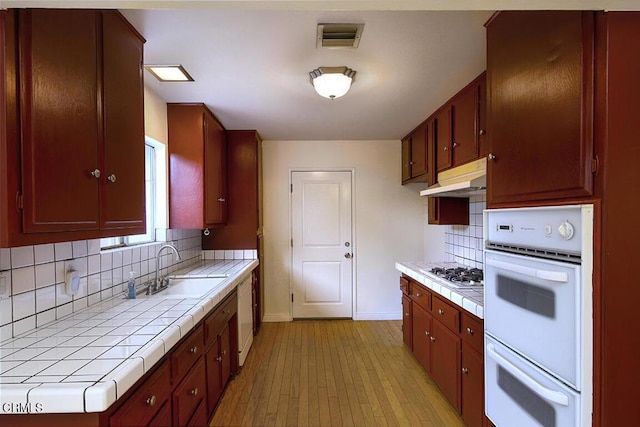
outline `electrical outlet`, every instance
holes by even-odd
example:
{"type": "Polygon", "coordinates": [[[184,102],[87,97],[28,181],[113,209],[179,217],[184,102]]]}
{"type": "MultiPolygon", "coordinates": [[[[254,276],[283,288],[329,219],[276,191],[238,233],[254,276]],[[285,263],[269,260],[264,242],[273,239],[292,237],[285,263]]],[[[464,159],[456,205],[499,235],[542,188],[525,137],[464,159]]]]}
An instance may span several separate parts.
{"type": "Polygon", "coordinates": [[[7,275],[10,273],[6,272],[0,272],[0,300],[8,298],[10,294],[8,287],[8,282],[7,275]]]}
{"type": "Polygon", "coordinates": [[[79,288],[80,279],[80,275],[78,271],[77,272],[77,267],[73,261],[65,261],[65,292],[68,296],[72,296],[78,292],[79,288]]]}

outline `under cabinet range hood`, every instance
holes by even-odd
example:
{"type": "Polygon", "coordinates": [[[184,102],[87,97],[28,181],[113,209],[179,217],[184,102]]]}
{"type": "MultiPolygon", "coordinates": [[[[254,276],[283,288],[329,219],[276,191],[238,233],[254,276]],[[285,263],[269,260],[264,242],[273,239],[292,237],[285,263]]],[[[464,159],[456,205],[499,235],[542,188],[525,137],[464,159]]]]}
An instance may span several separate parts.
{"type": "Polygon", "coordinates": [[[438,172],[437,179],[438,183],[420,192],[420,196],[425,196],[468,197],[472,195],[484,194],[486,189],[486,157],[439,173],[438,172]]]}

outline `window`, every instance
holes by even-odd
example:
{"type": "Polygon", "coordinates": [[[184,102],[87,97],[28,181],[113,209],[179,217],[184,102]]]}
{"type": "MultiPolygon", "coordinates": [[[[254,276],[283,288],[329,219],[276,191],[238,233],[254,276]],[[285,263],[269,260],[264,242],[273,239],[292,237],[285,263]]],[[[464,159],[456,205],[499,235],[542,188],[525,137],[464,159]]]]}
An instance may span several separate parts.
{"type": "Polygon", "coordinates": [[[164,155],[164,145],[147,138],[145,145],[145,176],[146,220],[146,233],[143,234],[108,238],[101,239],[101,249],[146,243],[155,241],[155,232],[157,225],[156,216],[158,201],[158,170],[157,165],[162,162],[158,160],[164,155]]]}

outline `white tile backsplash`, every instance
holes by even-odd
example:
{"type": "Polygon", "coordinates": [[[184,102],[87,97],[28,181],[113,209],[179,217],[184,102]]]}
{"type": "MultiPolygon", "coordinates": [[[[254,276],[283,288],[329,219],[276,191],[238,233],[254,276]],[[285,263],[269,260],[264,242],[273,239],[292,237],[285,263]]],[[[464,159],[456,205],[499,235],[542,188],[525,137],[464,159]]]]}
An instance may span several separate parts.
{"type": "MultiPolygon", "coordinates": [[[[137,284],[151,279],[155,271],[155,254],[163,242],[124,248],[118,248],[101,252],[99,239],[0,249],[0,271],[4,271],[10,296],[0,301],[0,342],[21,333],[29,331],[81,309],[120,294],[129,277],[129,271],[134,271],[137,284]],[[81,273],[81,289],[73,298],[65,293],[65,268],[70,263],[81,273]]],[[[195,263],[202,258],[200,230],[166,230],[167,239],[174,242],[181,253],[182,261],[176,263],[171,253],[162,257],[163,275],[195,263]]]]}
{"type": "Polygon", "coordinates": [[[445,261],[458,263],[470,267],[479,268],[483,268],[483,224],[482,213],[486,206],[486,195],[471,196],[469,200],[470,206],[469,213],[470,211],[469,225],[455,225],[447,226],[445,233],[445,247],[446,257],[445,261]]]}

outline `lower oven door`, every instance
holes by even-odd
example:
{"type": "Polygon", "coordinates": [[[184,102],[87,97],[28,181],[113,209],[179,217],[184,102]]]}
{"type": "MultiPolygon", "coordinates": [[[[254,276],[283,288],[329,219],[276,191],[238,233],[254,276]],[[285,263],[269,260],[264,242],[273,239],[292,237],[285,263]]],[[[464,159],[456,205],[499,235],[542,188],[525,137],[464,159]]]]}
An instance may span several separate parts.
{"type": "Polygon", "coordinates": [[[580,419],[580,395],[539,368],[530,363],[489,336],[486,336],[485,369],[485,410],[488,417],[497,427],[534,427],[575,427],[583,425],[580,419]]]}
{"type": "Polygon", "coordinates": [[[580,391],[581,353],[582,338],[580,333],[581,317],[580,303],[581,299],[580,265],[487,250],[485,260],[485,328],[487,332],[530,360],[557,376],[580,391]]]}

